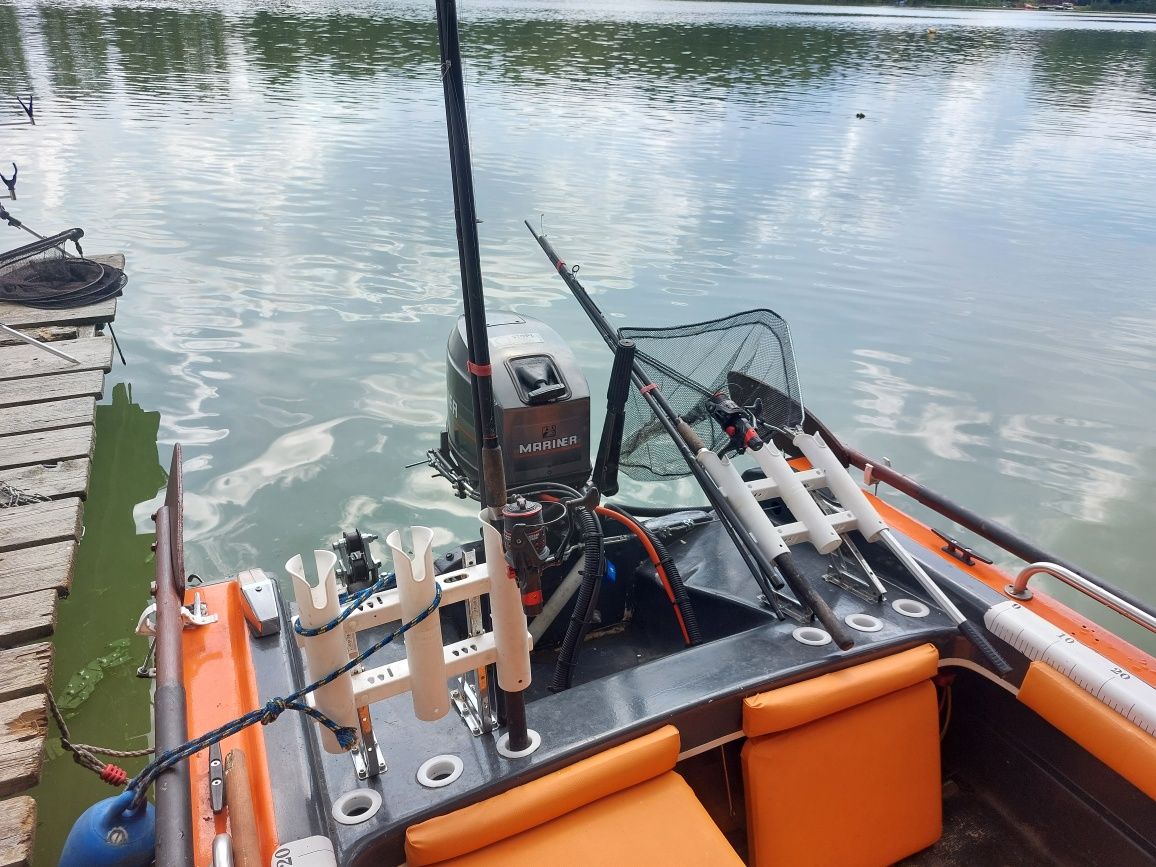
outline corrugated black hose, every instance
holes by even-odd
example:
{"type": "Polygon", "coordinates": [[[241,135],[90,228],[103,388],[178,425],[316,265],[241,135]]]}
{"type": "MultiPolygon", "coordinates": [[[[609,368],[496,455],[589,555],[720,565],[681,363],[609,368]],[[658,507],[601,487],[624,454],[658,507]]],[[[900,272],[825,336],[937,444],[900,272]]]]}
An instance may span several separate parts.
{"type": "Polygon", "coordinates": [[[576,600],[555,667],[552,680],[549,688],[551,692],[560,692],[569,688],[582,642],[593,620],[605,567],[602,532],[599,522],[588,509],[574,506],[573,513],[578,521],[584,545],[583,579],[576,596],[576,600]]]}
{"type": "Polygon", "coordinates": [[[687,636],[692,646],[701,644],[703,640],[694,610],[682,578],[673,559],[663,544],[644,523],[629,512],[617,506],[608,503],[603,506],[609,510],[620,513],[635,523],[647,537],[658,556],[659,562],[665,573],[687,632],[687,636]]]}

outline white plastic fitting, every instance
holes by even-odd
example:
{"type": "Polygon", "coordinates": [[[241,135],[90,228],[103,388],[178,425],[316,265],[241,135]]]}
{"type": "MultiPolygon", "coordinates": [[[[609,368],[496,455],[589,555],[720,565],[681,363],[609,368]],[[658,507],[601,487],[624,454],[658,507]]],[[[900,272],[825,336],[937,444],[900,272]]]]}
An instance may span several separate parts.
{"type": "Polygon", "coordinates": [[[697,453],[696,459],[723,493],[741,521],[744,529],[756,542],[768,560],[773,560],[789,550],[779,533],[731,462],[704,448],[697,453]]]}
{"type": "MultiPolygon", "coordinates": [[[[404,637],[405,649],[411,677],[410,690],[415,714],[418,719],[429,721],[440,719],[448,712],[450,705],[439,612],[436,608],[420,623],[408,630],[404,637]]],[[[410,529],[412,556],[404,549],[402,531],[396,529],[387,536],[386,543],[392,554],[403,622],[410,622],[429,606],[436,594],[432,547],[433,533],[428,527],[415,526],[410,529]]]]}
{"type": "Polygon", "coordinates": [[[888,527],[843,465],[819,435],[799,433],[792,440],[813,466],[824,471],[827,486],[843,507],[855,516],[859,530],[868,542],[875,542],[888,527]]]}
{"type": "MultiPolygon", "coordinates": [[[[340,610],[335,573],[337,558],[333,551],[315,550],[316,584],[306,578],[303,559],[297,554],[286,563],[285,568],[290,575],[301,625],[307,628],[317,628],[334,619],[340,610]]],[[[316,681],[350,661],[343,629],[336,628],[322,634],[301,639],[310,681],[316,681]]],[[[358,723],[350,674],[346,673],[313,692],[314,706],[340,725],[357,729],[358,723]]],[[[334,734],[327,729],[321,729],[322,746],[330,753],[346,752],[338,743],[334,734]]]]}
{"type": "Polygon", "coordinates": [[[841,545],[841,538],[832,526],[830,521],[798,478],[781,452],[768,441],[761,449],[749,452],[763,471],[778,487],[779,495],[797,520],[806,527],[808,539],[820,554],[829,554],[841,545]]]}
{"type": "Polygon", "coordinates": [[[491,614],[496,651],[497,680],[500,687],[507,692],[521,692],[531,684],[530,653],[531,640],[517,582],[509,573],[504,553],[502,534],[491,522],[498,519],[492,510],[484,510],[479,515],[483,536],[486,564],[489,573],[491,614]]]}

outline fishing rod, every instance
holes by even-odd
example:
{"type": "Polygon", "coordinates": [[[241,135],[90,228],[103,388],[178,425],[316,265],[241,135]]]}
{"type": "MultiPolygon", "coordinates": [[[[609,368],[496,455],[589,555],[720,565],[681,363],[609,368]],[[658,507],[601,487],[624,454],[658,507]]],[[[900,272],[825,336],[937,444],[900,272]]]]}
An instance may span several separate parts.
{"type": "MultiPolygon", "coordinates": [[[[677,448],[770,604],[774,605],[775,593],[773,584],[776,566],[799,601],[813,612],[841,649],[849,649],[854,643],[840,621],[799,570],[789,550],[771,524],[758,544],[751,536],[745,523],[723,489],[728,480],[724,473],[738,474],[729,464],[724,466],[719,458],[704,446],[684,419],[680,417],[659,389],[645,374],[636,360],[633,364],[632,377],[642,396],[677,448]],[[773,564],[766,554],[768,550],[773,552],[773,564]],[[709,469],[703,463],[714,457],[709,469]]],[[[544,236],[537,233],[529,222],[524,222],[608,346],[614,350],[618,342],[617,334],[571,270],[559,256],[544,236]]]]}
{"type": "MultiPolygon", "coordinates": [[[[489,510],[501,529],[500,517],[507,495],[503,458],[497,432],[487,326],[481,270],[477,223],[456,4],[455,0],[437,0],[436,7],[442,78],[446,117],[462,288],[467,335],[468,363],[474,416],[481,434],[479,444],[480,494],[483,510],[489,510]]],[[[501,691],[508,732],[508,746],[511,752],[518,753],[528,750],[531,744],[527,726],[523,691],[501,691]]]]}

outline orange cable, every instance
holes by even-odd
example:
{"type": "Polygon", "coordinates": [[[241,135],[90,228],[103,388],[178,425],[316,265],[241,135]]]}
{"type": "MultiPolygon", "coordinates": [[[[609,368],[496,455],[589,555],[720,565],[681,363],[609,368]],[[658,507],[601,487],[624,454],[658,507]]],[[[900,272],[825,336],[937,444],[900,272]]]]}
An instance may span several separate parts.
{"type": "Polygon", "coordinates": [[[647,552],[652,563],[655,567],[672,607],[685,642],[689,646],[691,641],[680,610],[677,604],[668,576],[652,543],[646,533],[635,521],[620,513],[598,505],[595,510],[598,514],[615,520],[627,527],[636,537],[647,552]]]}

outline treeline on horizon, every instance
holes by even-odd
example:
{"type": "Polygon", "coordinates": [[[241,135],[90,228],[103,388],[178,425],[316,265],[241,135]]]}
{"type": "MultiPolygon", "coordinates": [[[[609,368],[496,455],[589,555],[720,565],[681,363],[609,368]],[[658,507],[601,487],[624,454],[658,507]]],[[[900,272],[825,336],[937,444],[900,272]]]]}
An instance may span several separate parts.
{"type": "MultiPolygon", "coordinates": [[[[1023,9],[1025,0],[905,0],[901,3],[894,0],[753,0],[759,2],[783,5],[881,6],[902,6],[914,8],[994,8],[1023,9]]],[[[1072,0],[1075,11],[1156,13],[1156,0],[1072,0]]],[[[1026,0],[1034,6],[1055,4],[1059,0],[1026,0]]]]}
{"type": "MultiPolygon", "coordinates": [[[[1059,28],[1027,31],[941,25],[934,36],[915,18],[909,27],[883,30],[816,26],[793,20],[768,28],[719,23],[580,19],[561,21],[549,16],[478,18],[467,23],[474,74],[524,84],[565,75],[577,85],[584,81],[629,80],[637,87],[658,93],[688,80],[713,84],[720,95],[746,89],[843,77],[879,64],[929,75],[955,68],[960,62],[985,63],[1011,52],[1025,59],[1042,92],[1061,82],[1069,99],[1093,98],[1102,83],[1125,76],[1136,86],[1156,93],[1156,40],[1143,31],[1059,28]]],[[[262,87],[291,99],[299,77],[366,79],[389,76],[437,81],[434,25],[428,20],[381,14],[348,14],[324,8],[307,14],[259,11],[240,16],[205,7],[194,10],[139,6],[10,6],[0,1],[0,77],[12,92],[23,92],[32,78],[25,43],[35,33],[37,49],[47,57],[50,88],[93,101],[119,91],[154,98],[171,90],[185,100],[227,100],[234,81],[229,71],[240,61],[251,67],[262,87]]],[[[1104,4],[1114,10],[1136,8],[1134,3],[1104,4]]]]}

